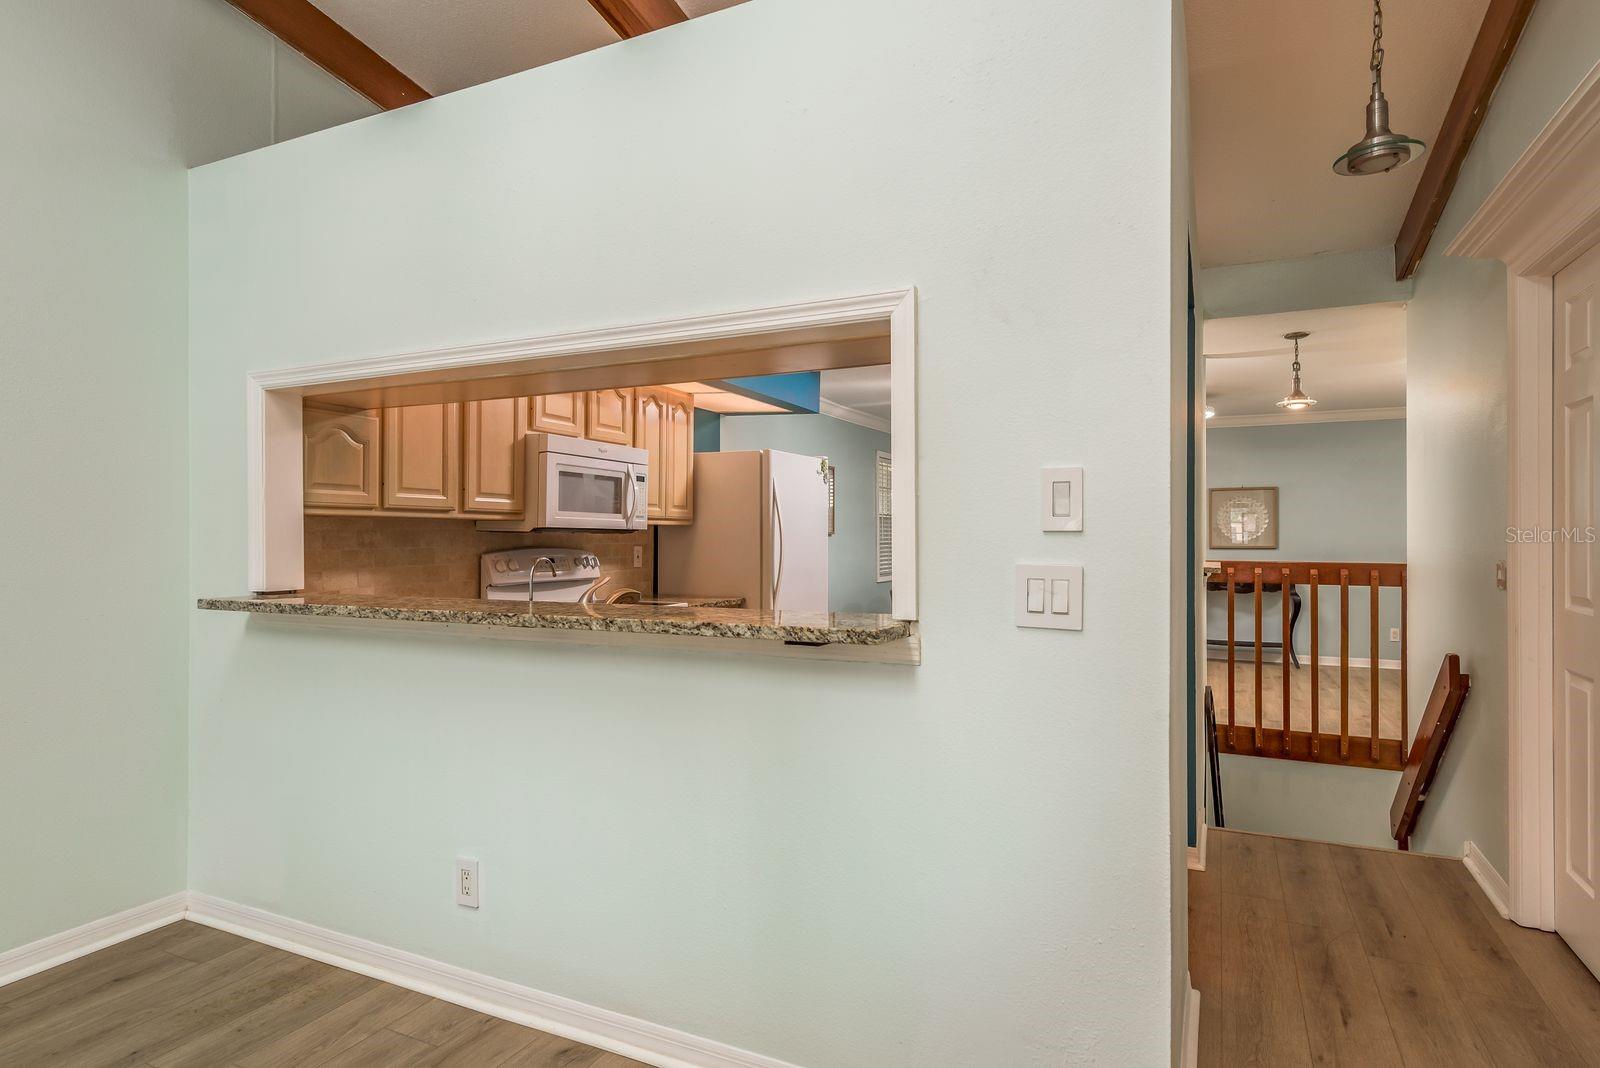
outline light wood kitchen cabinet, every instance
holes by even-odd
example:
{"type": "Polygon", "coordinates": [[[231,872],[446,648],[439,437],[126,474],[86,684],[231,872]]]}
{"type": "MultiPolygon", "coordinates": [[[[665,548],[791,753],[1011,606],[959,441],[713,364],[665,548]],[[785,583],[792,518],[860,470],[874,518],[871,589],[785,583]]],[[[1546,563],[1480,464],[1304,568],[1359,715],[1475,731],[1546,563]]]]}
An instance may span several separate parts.
{"type": "Polygon", "coordinates": [[[382,507],[386,510],[441,513],[458,511],[460,503],[461,459],[460,405],[452,403],[385,409],[383,413],[382,463],[383,469],[382,507]]]}
{"type": "Polygon", "coordinates": [[[667,418],[666,441],[668,451],[664,507],[666,521],[689,523],[693,518],[694,406],[693,397],[684,393],[668,399],[666,410],[667,418]]]}
{"type": "Polygon", "coordinates": [[[693,517],[693,399],[691,395],[662,387],[641,387],[635,391],[634,445],[649,453],[649,475],[647,485],[648,519],[653,522],[670,524],[691,522],[693,517]]]}
{"type": "Polygon", "coordinates": [[[462,408],[462,473],[461,510],[473,514],[522,513],[524,501],[524,439],[529,418],[529,401],[524,397],[463,403],[462,408]]]}
{"type": "Polygon", "coordinates": [[[629,388],[594,391],[586,394],[586,437],[591,440],[632,446],[634,438],[634,390],[629,388]]]}
{"type": "Polygon", "coordinates": [[[586,430],[586,393],[561,393],[532,397],[529,411],[528,430],[584,438],[586,430]]]}
{"type": "Polygon", "coordinates": [[[337,412],[306,408],[303,416],[304,504],[308,510],[339,509],[376,509],[380,502],[380,477],[379,456],[380,420],[375,412],[337,412]]]}

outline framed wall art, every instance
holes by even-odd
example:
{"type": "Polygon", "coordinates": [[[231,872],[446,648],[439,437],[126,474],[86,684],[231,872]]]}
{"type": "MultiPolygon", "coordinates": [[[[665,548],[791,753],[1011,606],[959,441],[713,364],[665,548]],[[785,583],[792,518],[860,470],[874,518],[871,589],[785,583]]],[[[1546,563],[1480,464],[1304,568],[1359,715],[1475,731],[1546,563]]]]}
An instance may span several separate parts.
{"type": "Polygon", "coordinates": [[[1278,549],[1278,487],[1234,487],[1229,488],[1213,488],[1209,490],[1209,548],[1214,549],[1278,549]]]}

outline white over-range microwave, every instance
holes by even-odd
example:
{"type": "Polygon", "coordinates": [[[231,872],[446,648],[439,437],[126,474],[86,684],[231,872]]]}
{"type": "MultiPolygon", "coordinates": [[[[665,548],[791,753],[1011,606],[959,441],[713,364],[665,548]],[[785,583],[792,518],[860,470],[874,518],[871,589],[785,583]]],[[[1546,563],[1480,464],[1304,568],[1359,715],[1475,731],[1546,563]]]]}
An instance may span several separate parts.
{"type": "Polygon", "coordinates": [[[640,530],[647,526],[648,453],[643,449],[545,433],[535,433],[524,436],[525,512],[520,518],[477,521],[478,529],[497,531],[530,531],[535,529],[640,530]]]}

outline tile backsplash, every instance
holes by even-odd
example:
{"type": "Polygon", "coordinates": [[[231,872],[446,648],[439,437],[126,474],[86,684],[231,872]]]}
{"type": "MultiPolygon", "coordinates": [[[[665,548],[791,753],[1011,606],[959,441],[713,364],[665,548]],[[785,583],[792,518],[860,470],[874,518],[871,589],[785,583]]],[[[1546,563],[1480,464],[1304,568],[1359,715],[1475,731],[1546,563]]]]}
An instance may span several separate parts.
{"type": "Polygon", "coordinates": [[[611,578],[605,592],[629,587],[651,595],[654,539],[651,531],[617,532],[552,532],[508,533],[479,531],[472,520],[353,516],[306,516],[305,521],[305,560],[307,593],[355,593],[385,596],[474,598],[481,596],[479,558],[483,552],[530,546],[585,549],[600,559],[603,573],[611,578]],[[643,549],[643,566],[631,566],[634,547],[643,549]]]}

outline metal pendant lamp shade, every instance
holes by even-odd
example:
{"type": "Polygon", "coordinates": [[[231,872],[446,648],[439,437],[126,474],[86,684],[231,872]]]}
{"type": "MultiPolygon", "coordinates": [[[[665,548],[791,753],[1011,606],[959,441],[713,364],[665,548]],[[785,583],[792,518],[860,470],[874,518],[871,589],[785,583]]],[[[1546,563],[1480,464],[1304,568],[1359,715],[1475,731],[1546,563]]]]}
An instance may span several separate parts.
{"type": "Polygon", "coordinates": [[[1366,110],[1366,135],[1333,162],[1333,170],[1340,175],[1363,176],[1388,172],[1422,156],[1426,149],[1425,143],[1415,138],[1392,132],[1389,127],[1389,105],[1382,88],[1382,67],[1384,59],[1381,0],[1374,0],[1373,43],[1370,64],[1372,79],[1371,93],[1366,110]]]}
{"type": "Polygon", "coordinates": [[[1317,402],[1303,391],[1301,383],[1301,367],[1299,355],[1299,341],[1310,335],[1304,331],[1295,331],[1283,335],[1285,339],[1292,341],[1294,346],[1294,361],[1292,366],[1293,380],[1292,391],[1275,405],[1290,412],[1305,411],[1315,406],[1317,402]]]}

